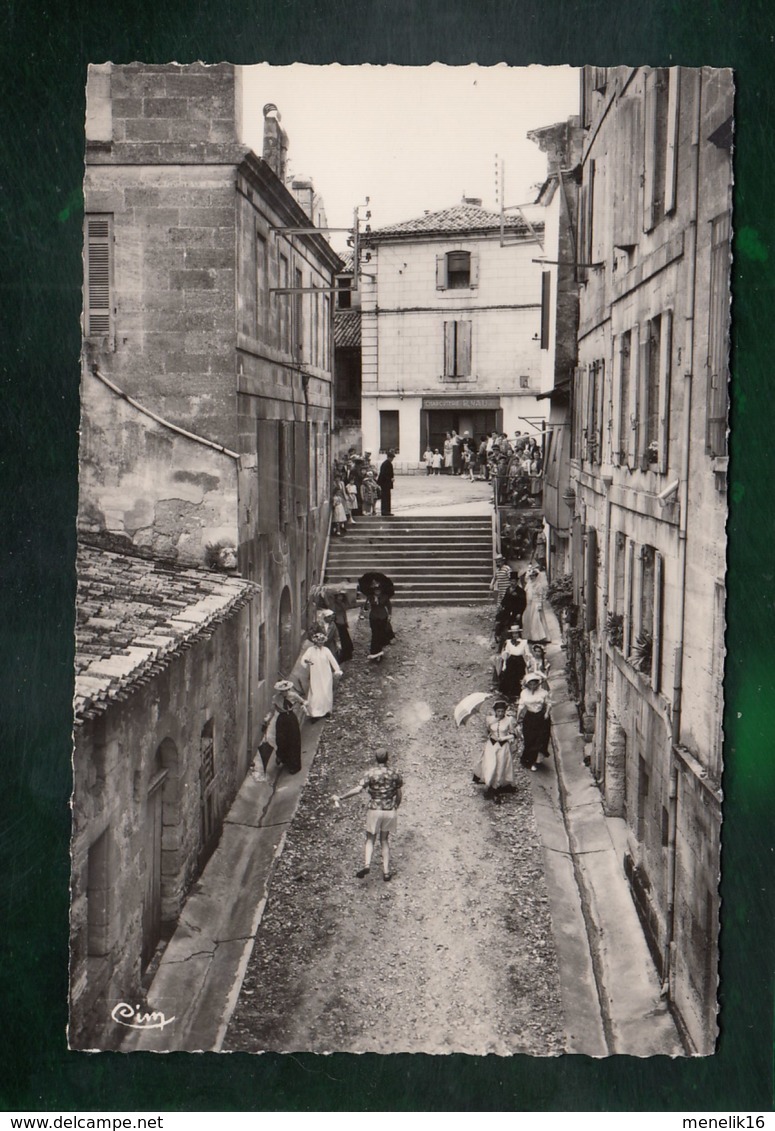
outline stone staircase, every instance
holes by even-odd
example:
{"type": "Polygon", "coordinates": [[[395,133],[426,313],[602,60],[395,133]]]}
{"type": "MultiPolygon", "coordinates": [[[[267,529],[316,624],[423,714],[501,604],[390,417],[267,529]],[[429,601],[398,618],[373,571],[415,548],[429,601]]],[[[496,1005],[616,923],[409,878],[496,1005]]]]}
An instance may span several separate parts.
{"type": "Polygon", "coordinates": [[[351,587],[365,571],[377,570],[387,574],[395,584],[394,606],[483,603],[491,599],[489,588],[493,569],[492,546],[492,520],[490,516],[397,516],[390,518],[376,516],[355,518],[344,536],[331,536],[324,585],[351,587]]]}

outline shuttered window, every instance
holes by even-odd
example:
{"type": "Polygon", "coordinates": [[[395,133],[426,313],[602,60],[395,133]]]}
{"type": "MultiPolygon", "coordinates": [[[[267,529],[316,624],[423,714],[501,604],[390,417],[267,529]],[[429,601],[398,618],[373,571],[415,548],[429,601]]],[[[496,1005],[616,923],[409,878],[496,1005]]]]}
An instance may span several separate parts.
{"type": "Polygon", "coordinates": [[[587,631],[594,631],[596,627],[597,607],[597,546],[596,529],[590,526],[586,528],[584,543],[584,597],[585,627],[587,631]]]}
{"type": "Polygon", "coordinates": [[[444,374],[445,378],[458,377],[466,377],[471,375],[471,337],[472,323],[468,321],[444,322],[444,374]]]}
{"type": "Polygon", "coordinates": [[[627,404],[623,408],[627,415],[627,427],[625,435],[627,465],[632,469],[636,467],[637,460],[639,429],[639,369],[641,357],[640,344],[640,328],[637,324],[630,332],[629,375],[627,404]]]}
{"type": "Polygon", "coordinates": [[[658,692],[661,688],[662,648],[663,598],[664,580],[664,562],[662,554],[655,552],[654,557],[654,579],[652,638],[652,657],[651,680],[653,689],[658,692]]]}
{"type": "Polygon", "coordinates": [[[711,252],[709,298],[708,353],[707,363],[708,383],[707,410],[707,432],[706,443],[708,454],[715,457],[727,455],[727,441],[729,318],[730,216],[726,213],[713,220],[711,232],[711,252]]]}
{"type": "Polygon", "coordinates": [[[662,218],[665,212],[665,194],[667,155],[668,81],[668,75],[666,69],[655,69],[647,72],[645,81],[644,168],[643,231],[650,232],[662,218]]]}
{"type": "Polygon", "coordinates": [[[478,286],[478,254],[464,250],[454,250],[436,255],[436,289],[440,290],[451,289],[470,289],[478,286]]]}
{"type": "Polygon", "coordinates": [[[307,447],[307,426],[305,422],[297,421],[293,423],[294,468],[293,489],[295,495],[296,511],[297,516],[307,514],[309,509],[309,482],[308,478],[309,462],[307,447]]]}
{"type": "Polygon", "coordinates": [[[667,473],[669,454],[670,398],[671,376],[672,340],[672,311],[668,310],[661,315],[659,367],[658,429],[657,436],[657,470],[662,474],[667,473]]]}
{"type": "Polygon", "coordinates": [[[625,656],[629,656],[632,648],[633,632],[633,601],[635,564],[634,545],[631,541],[627,543],[625,554],[625,590],[623,636],[623,651],[625,656]]]}
{"type": "Polygon", "coordinates": [[[113,218],[109,215],[88,215],[85,219],[85,333],[87,338],[113,338],[112,290],[113,250],[113,218]]]}
{"type": "Polygon", "coordinates": [[[614,246],[630,249],[637,243],[640,226],[640,200],[643,157],[643,133],[641,125],[641,109],[639,101],[634,98],[622,98],[617,105],[619,111],[615,141],[616,151],[614,186],[614,246]]]}
{"type": "Polygon", "coordinates": [[[669,68],[668,79],[666,146],[664,201],[664,214],[670,214],[675,210],[676,202],[678,135],[680,100],[680,67],[669,68]]]}

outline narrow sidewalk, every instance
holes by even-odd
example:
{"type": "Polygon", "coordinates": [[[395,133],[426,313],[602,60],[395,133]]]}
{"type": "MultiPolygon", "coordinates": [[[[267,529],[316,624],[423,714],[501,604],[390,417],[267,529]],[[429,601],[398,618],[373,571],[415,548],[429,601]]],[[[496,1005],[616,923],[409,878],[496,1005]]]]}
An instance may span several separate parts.
{"type": "Polygon", "coordinates": [[[238,997],[268,895],[274,864],[281,854],[287,832],[296,811],[325,723],[305,721],[302,727],[302,770],[292,777],[280,769],[260,783],[248,773],[225,820],[220,843],[188,897],[174,933],[165,950],[146,998],[148,1011],[160,1011],[168,1022],[163,1029],[139,1029],[128,1032],[120,1051],[219,1051],[238,997]]]}
{"type": "Polygon", "coordinates": [[[626,836],[625,820],[605,816],[600,791],[584,761],[576,707],[569,695],[564,671],[565,659],[556,618],[550,611],[548,620],[553,642],[546,649],[552,700],[554,757],[536,775],[530,775],[537,826],[542,840],[556,945],[558,950],[569,1051],[598,1057],[613,1054],[682,1056],[686,1054],[667,1006],[623,870],[623,846],[626,836]]]}

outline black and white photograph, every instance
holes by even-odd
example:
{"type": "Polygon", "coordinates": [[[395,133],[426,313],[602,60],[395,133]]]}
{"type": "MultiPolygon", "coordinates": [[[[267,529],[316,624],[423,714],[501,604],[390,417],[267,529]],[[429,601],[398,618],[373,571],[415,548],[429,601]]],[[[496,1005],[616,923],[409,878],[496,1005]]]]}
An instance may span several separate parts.
{"type": "Polygon", "coordinates": [[[711,67],[321,66],[94,62],[85,74],[84,227],[70,916],[69,1049],[94,1051],[382,1053],[705,1057],[716,1052],[718,1020],[734,74],[711,67]]]}

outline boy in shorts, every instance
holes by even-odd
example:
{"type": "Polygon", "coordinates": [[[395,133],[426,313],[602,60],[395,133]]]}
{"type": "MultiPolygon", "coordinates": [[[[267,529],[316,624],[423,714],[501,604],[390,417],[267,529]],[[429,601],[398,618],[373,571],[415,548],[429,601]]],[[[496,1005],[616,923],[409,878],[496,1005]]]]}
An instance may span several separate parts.
{"type": "Polygon", "coordinates": [[[403,779],[399,773],[388,767],[388,750],[380,749],[375,752],[375,766],[368,771],[358,784],[344,794],[332,796],[334,804],[337,808],[341,800],[354,796],[364,789],[368,789],[369,797],[366,824],[366,836],[364,854],[364,867],[356,873],[357,878],[364,878],[369,872],[377,835],[379,834],[383,869],[383,881],[391,881],[389,835],[397,829],[397,810],[402,800],[403,779]]]}

